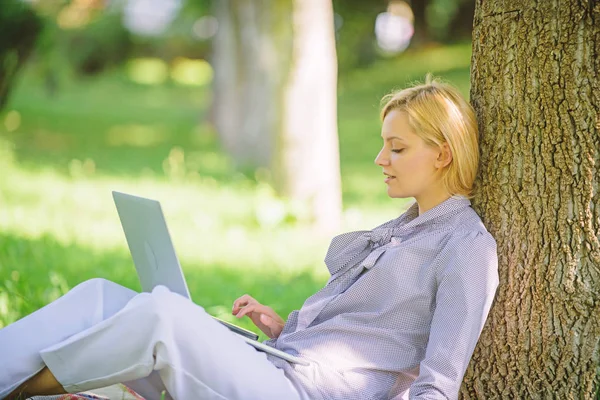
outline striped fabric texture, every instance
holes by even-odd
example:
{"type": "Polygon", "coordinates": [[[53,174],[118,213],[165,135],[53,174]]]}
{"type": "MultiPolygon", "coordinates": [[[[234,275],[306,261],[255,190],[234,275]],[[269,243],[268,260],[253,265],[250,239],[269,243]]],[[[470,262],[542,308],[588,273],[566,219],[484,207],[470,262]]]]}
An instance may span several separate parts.
{"type": "Polygon", "coordinates": [[[416,203],[399,217],[372,230],[346,233],[333,238],[325,260],[331,276],[324,288],[306,300],[301,309],[291,313],[279,338],[266,341],[270,346],[311,361],[309,366],[292,364],[269,355],[271,362],[284,370],[289,379],[312,399],[457,399],[462,379],[492,303],[498,283],[496,244],[465,197],[454,196],[419,216],[416,203]]]}

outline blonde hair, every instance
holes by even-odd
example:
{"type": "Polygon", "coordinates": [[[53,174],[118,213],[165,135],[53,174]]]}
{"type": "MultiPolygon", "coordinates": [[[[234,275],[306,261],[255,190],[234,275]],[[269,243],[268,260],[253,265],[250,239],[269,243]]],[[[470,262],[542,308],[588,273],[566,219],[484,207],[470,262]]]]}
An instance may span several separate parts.
{"type": "Polygon", "coordinates": [[[451,195],[460,195],[471,198],[473,194],[473,185],[477,172],[479,161],[478,130],[474,110],[455,87],[442,82],[428,74],[424,84],[420,84],[386,95],[382,100],[381,121],[393,110],[399,110],[407,113],[410,127],[426,144],[435,147],[440,147],[447,142],[452,154],[452,160],[443,172],[442,181],[445,187],[451,195]]]}

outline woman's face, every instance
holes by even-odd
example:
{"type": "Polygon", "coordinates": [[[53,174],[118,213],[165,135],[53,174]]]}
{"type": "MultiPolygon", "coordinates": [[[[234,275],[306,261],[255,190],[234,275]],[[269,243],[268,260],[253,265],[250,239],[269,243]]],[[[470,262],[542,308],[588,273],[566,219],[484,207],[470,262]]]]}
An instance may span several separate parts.
{"type": "Polygon", "coordinates": [[[429,146],[418,136],[411,129],[408,122],[408,116],[405,111],[393,110],[388,113],[383,122],[381,135],[384,142],[383,147],[376,158],[375,163],[382,167],[389,196],[395,198],[415,197],[419,203],[420,198],[435,196],[441,190],[440,168],[448,164],[443,161],[444,155],[441,149],[429,146]]]}

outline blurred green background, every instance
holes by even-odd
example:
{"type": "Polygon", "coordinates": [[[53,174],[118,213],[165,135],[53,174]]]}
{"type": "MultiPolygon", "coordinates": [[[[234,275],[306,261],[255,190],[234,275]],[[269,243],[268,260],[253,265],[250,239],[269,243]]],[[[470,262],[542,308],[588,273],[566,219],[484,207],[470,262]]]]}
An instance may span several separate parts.
{"type": "MultiPolygon", "coordinates": [[[[126,28],[124,8],[112,7],[116,2],[87,0],[23,3],[18,0],[0,12],[0,29],[14,29],[0,41],[5,75],[0,75],[0,89],[10,83],[10,90],[3,93],[4,106],[0,114],[0,328],[52,301],[85,279],[101,276],[136,290],[141,290],[110,193],[114,189],[160,200],[194,300],[216,316],[233,322],[230,310],[233,300],[247,292],[285,316],[325,283],[328,272],[322,261],[331,238],[314,235],[303,221],[303,207],[278,196],[258,171],[237,171],[230,157],[221,149],[217,135],[209,121],[211,100],[210,28],[211,3],[199,1],[181,2],[173,19],[160,35],[143,35],[126,28]],[[26,48],[28,35],[35,37],[30,53],[17,62],[9,51],[18,36],[26,48]],[[78,13],[68,10],[78,4],[78,13]]],[[[334,1],[339,69],[338,92],[338,122],[344,210],[343,230],[369,229],[400,214],[408,201],[388,199],[380,169],[372,163],[380,147],[379,101],[384,94],[420,79],[430,72],[454,84],[468,97],[471,47],[469,15],[463,15],[471,4],[460,0],[426,1],[425,27],[419,26],[416,11],[414,40],[403,52],[382,52],[373,33],[376,16],[390,7],[386,2],[334,1]]],[[[240,324],[252,329],[248,320],[240,324]]]]}

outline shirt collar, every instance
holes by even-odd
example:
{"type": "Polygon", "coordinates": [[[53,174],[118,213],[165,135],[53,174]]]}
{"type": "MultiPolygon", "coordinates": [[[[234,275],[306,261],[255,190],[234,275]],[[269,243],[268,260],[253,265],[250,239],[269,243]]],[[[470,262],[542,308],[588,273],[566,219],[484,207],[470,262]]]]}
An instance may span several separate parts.
{"type": "Polygon", "coordinates": [[[395,220],[390,221],[370,231],[360,231],[344,233],[333,238],[325,258],[325,262],[333,278],[346,272],[349,268],[362,262],[370,253],[373,249],[381,247],[389,243],[394,235],[401,236],[416,227],[423,224],[432,225],[445,222],[448,217],[470,205],[470,201],[464,197],[454,196],[418,216],[418,206],[415,202],[408,210],[395,220]]]}
{"type": "Polygon", "coordinates": [[[470,200],[463,196],[455,195],[420,215],[418,211],[418,205],[415,201],[409,208],[398,220],[397,228],[410,228],[427,223],[430,223],[440,219],[439,217],[448,216],[471,205],[470,200]]]}

